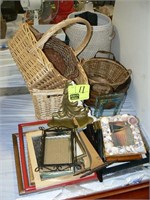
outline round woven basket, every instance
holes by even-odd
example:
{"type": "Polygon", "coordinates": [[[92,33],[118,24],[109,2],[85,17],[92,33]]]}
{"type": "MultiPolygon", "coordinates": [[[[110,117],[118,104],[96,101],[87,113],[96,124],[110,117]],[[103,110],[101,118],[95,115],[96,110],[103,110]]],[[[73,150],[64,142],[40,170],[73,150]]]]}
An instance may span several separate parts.
{"type": "MultiPolygon", "coordinates": [[[[94,57],[95,53],[100,50],[110,51],[111,43],[112,40],[114,36],[114,32],[112,23],[111,19],[107,16],[103,14],[96,12],[93,13],[97,15],[97,26],[92,26],[93,30],[93,32],[90,40],[88,44],[85,48],[78,56],[79,59],[85,58],[83,59],[87,60],[91,58],[94,57]]],[[[80,44],[86,33],[86,25],[77,23],[72,26],[66,28],[65,31],[70,41],[69,44],[73,49],[77,49],[75,48],[80,44]]],[[[82,13],[84,12],[72,12],[68,17],[69,19],[73,18],[77,15],[82,13]]]]}
{"type": "Polygon", "coordinates": [[[104,57],[98,58],[96,57],[96,53],[95,57],[87,61],[83,61],[83,67],[88,78],[90,86],[90,98],[85,102],[89,105],[94,105],[96,97],[102,95],[117,93],[123,93],[127,92],[128,89],[131,81],[131,71],[130,69],[126,69],[122,64],[117,61],[116,61],[115,57],[111,52],[101,51],[99,53],[110,54],[114,57],[112,59],[110,58],[102,58],[104,57]]]}

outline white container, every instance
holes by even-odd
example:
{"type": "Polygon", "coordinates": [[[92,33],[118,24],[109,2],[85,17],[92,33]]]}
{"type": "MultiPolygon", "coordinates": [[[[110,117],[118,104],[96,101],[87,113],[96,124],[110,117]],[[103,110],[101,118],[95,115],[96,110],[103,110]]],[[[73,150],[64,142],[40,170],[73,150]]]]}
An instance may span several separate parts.
{"type": "MultiPolygon", "coordinates": [[[[86,60],[91,58],[95,56],[96,52],[100,50],[110,51],[111,43],[112,40],[114,36],[113,25],[111,19],[107,16],[103,14],[96,12],[92,12],[97,15],[98,26],[91,26],[93,27],[93,31],[92,36],[88,44],[84,50],[78,55],[79,60],[80,59],[84,58],[86,60]]],[[[73,26],[67,27],[65,31],[69,39],[69,45],[74,49],[76,49],[81,42],[85,36],[86,32],[86,26],[81,24],[74,24],[73,26]]],[[[75,15],[83,13],[83,11],[81,12],[74,12],[69,15],[68,14],[68,18],[74,18],[75,16],[75,15]]]]}

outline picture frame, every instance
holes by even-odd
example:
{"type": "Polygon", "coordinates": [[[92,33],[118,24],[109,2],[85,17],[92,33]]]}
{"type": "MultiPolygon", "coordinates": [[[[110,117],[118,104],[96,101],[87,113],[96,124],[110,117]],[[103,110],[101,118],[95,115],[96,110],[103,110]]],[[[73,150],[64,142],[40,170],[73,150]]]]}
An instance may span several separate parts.
{"type": "MultiPolygon", "coordinates": [[[[17,177],[19,194],[22,196],[23,195],[25,195],[37,192],[41,192],[49,190],[53,188],[53,187],[48,188],[36,189],[34,185],[32,187],[26,188],[24,186],[24,181],[22,177],[20,157],[19,154],[20,154],[19,149],[19,134],[17,133],[13,133],[12,136],[13,142],[14,154],[16,166],[17,177]]],[[[142,190],[143,192],[143,188],[148,187],[149,185],[149,181],[145,181],[141,183],[136,183],[130,186],[126,187],[118,187],[114,189],[106,191],[102,191],[90,194],[85,196],[83,195],[79,197],[74,197],[77,199],[82,199],[93,198],[94,196],[98,198],[99,197],[103,198],[103,196],[108,196],[112,194],[113,191],[116,195],[116,193],[120,195],[120,190],[124,192],[124,190],[128,190],[130,191],[133,189],[137,190],[136,191],[140,188],[142,188],[139,193],[140,195],[142,190]]],[[[104,170],[105,174],[113,173],[120,170],[120,168],[123,169],[124,169],[128,168],[127,164],[126,164],[119,166],[120,167],[116,166],[111,168],[107,168],[104,170]]],[[[134,166],[141,165],[145,163],[149,163],[149,152],[147,155],[146,162],[144,158],[142,161],[135,161],[138,163],[132,163],[130,164],[134,166]],[[139,163],[137,162],[141,162],[139,163]]],[[[86,177],[86,182],[89,181],[97,180],[96,174],[93,174],[93,177],[86,177]]],[[[76,184],[81,183],[80,180],[75,182],[69,183],[72,184],[76,184]]],[[[62,187],[64,186],[66,185],[62,185],[62,187]]],[[[24,136],[25,138],[25,133],[24,136]]],[[[131,162],[133,162],[132,160],[131,162]]],[[[74,199],[73,197],[72,199],[74,199]]],[[[124,196],[124,193],[123,194],[124,196]]]]}
{"type": "Polygon", "coordinates": [[[102,116],[113,116],[119,114],[125,100],[126,96],[126,94],[124,93],[116,93],[112,94],[108,94],[99,96],[96,97],[94,109],[94,116],[98,118],[102,116]]]}
{"type": "Polygon", "coordinates": [[[138,119],[135,116],[126,114],[121,114],[123,115],[118,115],[106,117],[102,117],[100,121],[103,135],[104,147],[105,156],[106,160],[116,159],[117,160],[125,160],[140,159],[146,153],[146,149],[143,141],[138,119]]]}
{"type": "MultiPolygon", "coordinates": [[[[36,157],[35,150],[33,143],[33,138],[38,136],[42,136],[42,131],[41,130],[37,131],[33,131],[29,132],[26,133],[27,143],[29,154],[30,159],[32,168],[32,172],[34,177],[36,188],[41,189],[39,188],[52,186],[54,185],[61,184],[63,182],[67,182],[79,180],[81,175],[80,174],[75,176],[73,170],[68,171],[56,172],[60,174],[56,175],[58,176],[54,175],[54,172],[50,174],[52,174],[48,179],[44,179],[40,176],[43,174],[43,171],[37,170],[35,169],[39,166],[38,165],[36,157]],[[63,176],[62,174],[63,172],[63,176]]],[[[58,149],[58,146],[57,147],[58,149]]],[[[45,172],[46,174],[46,171],[45,172]]]]}
{"type": "Polygon", "coordinates": [[[60,183],[55,184],[40,188],[37,188],[34,182],[34,180],[32,172],[30,170],[32,169],[29,167],[31,160],[32,159],[29,160],[27,148],[27,143],[26,136],[27,132],[34,131],[32,132],[37,131],[38,127],[41,126],[47,126],[48,120],[43,120],[39,121],[29,122],[18,124],[18,133],[16,133],[12,134],[12,138],[13,144],[14,154],[16,169],[17,178],[18,186],[18,191],[20,195],[34,193],[32,192],[37,192],[47,190],[54,188],[62,187],[68,185],[76,184],[78,183],[90,181],[97,180],[96,172],[91,175],[83,178],[78,178],[75,180],[68,180],[70,181],[65,180],[60,183]]]}

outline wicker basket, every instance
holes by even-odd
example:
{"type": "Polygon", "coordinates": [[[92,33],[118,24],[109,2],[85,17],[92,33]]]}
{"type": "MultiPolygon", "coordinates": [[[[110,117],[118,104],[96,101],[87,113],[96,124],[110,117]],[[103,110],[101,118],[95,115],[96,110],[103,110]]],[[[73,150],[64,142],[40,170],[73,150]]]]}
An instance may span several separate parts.
{"type": "MultiPolygon", "coordinates": [[[[26,23],[21,24],[19,29],[14,36],[9,42],[9,48],[13,57],[19,68],[27,85],[29,90],[36,89],[47,89],[64,88],[67,79],[56,70],[52,63],[49,61],[42,50],[43,47],[46,41],[61,29],[76,23],[79,22],[85,24],[87,28],[87,33],[80,45],[76,50],[70,49],[73,53],[75,57],[84,49],[88,42],[91,36],[92,29],[90,25],[87,21],[83,19],[78,17],[79,18],[69,19],[65,20],[51,27],[48,31],[44,33],[41,39],[37,41],[35,37],[31,31],[30,26],[26,23]]],[[[88,83],[87,77],[80,63],[78,61],[77,67],[79,71],[79,76],[74,80],[77,84],[82,83],[88,83]]]]}
{"type": "Polygon", "coordinates": [[[85,102],[89,105],[95,105],[95,100],[97,96],[109,94],[118,93],[126,93],[127,89],[128,89],[131,81],[131,70],[129,69],[127,70],[122,64],[117,61],[116,61],[115,57],[113,53],[104,51],[100,51],[101,55],[102,53],[107,54],[111,54],[113,57],[113,59],[100,57],[102,58],[97,58],[96,56],[99,51],[98,51],[95,56],[95,57],[87,61],[83,61],[83,67],[87,75],[89,81],[90,87],[90,98],[85,102]]]}
{"type": "Polygon", "coordinates": [[[35,112],[35,117],[39,120],[46,120],[51,119],[52,115],[53,112],[57,112],[59,109],[60,108],[63,96],[63,89],[43,90],[33,89],[31,93],[32,98],[35,112]]]}

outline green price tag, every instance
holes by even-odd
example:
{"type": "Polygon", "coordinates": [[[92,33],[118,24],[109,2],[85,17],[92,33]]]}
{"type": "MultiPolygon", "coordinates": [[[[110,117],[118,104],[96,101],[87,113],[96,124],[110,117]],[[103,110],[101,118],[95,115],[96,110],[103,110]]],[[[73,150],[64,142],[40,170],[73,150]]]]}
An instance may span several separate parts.
{"type": "Polygon", "coordinates": [[[83,84],[79,85],[70,85],[68,88],[68,93],[69,101],[71,102],[80,100],[84,100],[89,99],[89,97],[90,85],[86,84],[83,84]]]}

